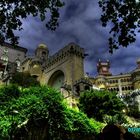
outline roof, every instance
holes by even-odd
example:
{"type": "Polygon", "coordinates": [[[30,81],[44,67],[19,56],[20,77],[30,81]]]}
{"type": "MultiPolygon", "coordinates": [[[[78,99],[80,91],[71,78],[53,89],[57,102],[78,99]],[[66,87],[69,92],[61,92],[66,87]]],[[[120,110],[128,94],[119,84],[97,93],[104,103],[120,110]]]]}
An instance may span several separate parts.
{"type": "Polygon", "coordinates": [[[26,48],[18,46],[19,45],[13,45],[9,43],[5,42],[0,45],[3,46],[14,49],[25,52],[25,54],[28,50],[26,48]]]}

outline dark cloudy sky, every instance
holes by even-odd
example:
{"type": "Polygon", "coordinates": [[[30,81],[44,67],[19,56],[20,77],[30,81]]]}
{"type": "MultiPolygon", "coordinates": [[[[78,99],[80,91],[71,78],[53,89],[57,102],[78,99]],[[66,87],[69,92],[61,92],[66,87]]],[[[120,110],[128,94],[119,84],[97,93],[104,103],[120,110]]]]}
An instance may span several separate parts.
{"type": "Polygon", "coordinates": [[[111,63],[111,67],[110,71],[114,74],[125,73],[135,69],[136,65],[136,61],[140,56],[140,40],[139,42],[140,35],[137,36],[137,41],[133,44],[126,48],[122,48],[115,51],[113,55],[109,54],[108,43],[108,37],[109,27],[105,28],[101,26],[100,18],[101,12],[98,6],[98,0],[62,0],[65,2],[65,6],[61,9],[60,25],[55,32],[49,31],[46,29],[45,24],[41,22],[38,18],[34,18],[30,17],[23,21],[23,26],[24,30],[16,33],[20,36],[20,45],[29,49],[29,54],[33,53],[33,51],[37,46],[38,44],[43,43],[47,44],[51,54],[53,54],[57,51],[62,48],[70,42],[74,42],[78,44],[86,50],[84,51],[90,55],[85,58],[85,72],[88,72],[91,76],[96,76],[97,72],[96,71],[96,66],[98,59],[105,60],[109,59],[111,63]]]}

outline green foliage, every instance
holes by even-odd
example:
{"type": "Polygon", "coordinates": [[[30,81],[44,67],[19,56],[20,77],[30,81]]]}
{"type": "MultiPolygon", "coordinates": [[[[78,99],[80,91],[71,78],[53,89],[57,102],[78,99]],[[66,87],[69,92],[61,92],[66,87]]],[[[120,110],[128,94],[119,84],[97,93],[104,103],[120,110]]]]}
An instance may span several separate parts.
{"type": "Polygon", "coordinates": [[[81,94],[79,101],[79,108],[89,116],[87,117],[92,117],[99,121],[103,121],[104,114],[105,115],[113,116],[117,114],[122,114],[122,110],[125,106],[123,102],[121,102],[119,98],[118,99],[115,93],[112,93],[108,91],[100,90],[101,91],[95,90],[90,90],[92,91],[87,91],[81,94]]]}
{"type": "Polygon", "coordinates": [[[130,116],[136,118],[140,118],[140,114],[139,107],[138,108],[139,104],[136,102],[135,104],[131,105],[128,106],[129,110],[128,108],[128,116],[130,116]]]}
{"type": "Polygon", "coordinates": [[[49,10],[51,18],[50,19],[46,25],[49,29],[54,30],[55,30],[58,25],[59,12],[59,8],[63,6],[65,4],[58,0],[37,0],[33,1],[29,0],[7,0],[1,0],[0,5],[1,9],[0,7],[0,41],[2,41],[5,39],[9,39],[12,44],[18,43],[17,42],[18,37],[14,35],[13,29],[14,30],[21,30],[22,28],[22,19],[24,19],[31,15],[34,17],[40,17],[40,20],[43,21],[45,20],[47,15],[46,14],[49,10]]]}
{"type": "Polygon", "coordinates": [[[17,84],[19,86],[26,88],[32,86],[39,86],[40,85],[36,78],[34,78],[34,77],[30,75],[30,73],[25,72],[27,73],[21,72],[16,72],[12,77],[11,83],[13,84],[17,84]]]}
{"type": "Polygon", "coordinates": [[[111,34],[109,40],[109,46],[110,50],[109,50],[112,54],[114,49],[118,49],[120,46],[125,47],[126,47],[131,43],[135,42],[136,38],[136,31],[140,32],[140,28],[139,30],[140,24],[140,2],[136,0],[99,0],[99,5],[102,9],[101,21],[103,26],[107,26],[108,23],[111,27],[110,34],[111,34]]]}
{"type": "Polygon", "coordinates": [[[127,109],[128,107],[127,111],[128,109],[127,114],[128,116],[136,118],[140,118],[140,113],[138,100],[136,100],[137,96],[140,96],[138,95],[139,91],[140,90],[135,90],[131,92],[129,96],[125,96],[127,97],[123,98],[123,102],[124,100],[125,104],[127,104],[127,109]],[[132,94],[133,92],[137,95],[132,94]]]}
{"type": "Polygon", "coordinates": [[[10,100],[14,98],[18,98],[19,97],[21,93],[19,89],[16,85],[11,85],[7,86],[4,86],[0,88],[0,104],[5,104],[10,100]]]}
{"type": "MultiPolygon", "coordinates": [[[[34,127],[33,123],[36,124],[38,123],[38,120],[47,125],[47,132],[45,133],[48,137],[49,138],[57,140],[57,139],[61,140],[65,139],[69,140],[77,138],[91,134],[97,134],[103,126],[104,125],[92,119],[89,119],[84,113],[76,111],[67,107],[61,94],[53,89],[52,89],[45,86],[40,87],[32,87],[23,89],[20,93],[18,97],[14,96],[13,96],[7,100],[5,97],[3,100],[6,101],[6,104],[1,104],[0,111],[0,133],[1,139],[7,139],[11,137],[11,135],[15,135],[26,128],[34,127]]],[[[1,97],[6,95],[7,93],[7,88],[12,88],[8,86],[3,88],[0,93],[1,97]]],[[[22,136],[26,136],[34,132],[27,132],[22,134],[22,136]]],[[[11,95],[16,93],[14,90],[11,90],[11,95]]],[[[41,130],[37,129],[36,134],[33,135],[36,135],[41,130]]],[[[34,129],[31,131],[35,131],[35,127],[34,129]]],[[[30,130],[32,129],[27,129],[30,130]]]]}
{"type": "Polygon", "coordinates": [[[129,122],[127,121],[124,115],[120,114],[117,114],[113,116],[106,115],[105,114],[103,119],[106,124],[125,124],[129,122]]]}

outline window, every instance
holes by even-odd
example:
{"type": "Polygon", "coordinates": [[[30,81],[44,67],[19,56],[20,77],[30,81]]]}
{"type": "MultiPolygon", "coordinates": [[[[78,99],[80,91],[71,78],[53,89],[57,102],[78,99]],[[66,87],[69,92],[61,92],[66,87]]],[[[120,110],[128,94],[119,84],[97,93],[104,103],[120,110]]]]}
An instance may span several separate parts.
{"type": "Polygon", "coordinates": [[[16,60],[17,67],[20,67],[20,61],[18,60],[16,60]]]}
{"type": "Polygon", "coordinates": [[[90,90],[90,88],[87,84],[85,87],[85,90],[90,90]]]}
{"type": "Polygon", "coordinates": [[[103,67],[103,71],[107,71],[107,67],[103,67]]]}
{"type": "Polygon", "coordinates": [[[15,59],[17,60],[15,61],[17,65],[17,70],[19,70],[21,65],[21,63],[19,59],[15,59]]]}
{"type": "Polygon", "coordinates": [[[79,97],[80,93],[80,86],[78,85],[77,84],[76,88],[75,92],[76,90],[76,95],[78,95],[79,97]]]}
{"type": "Polygon", "coordinates": [[[4,55],[1,56],[1,60],[5,61],[4,62],[4,64],[7,64],[8,60],[8,56],[4,54],[4,55]]]}

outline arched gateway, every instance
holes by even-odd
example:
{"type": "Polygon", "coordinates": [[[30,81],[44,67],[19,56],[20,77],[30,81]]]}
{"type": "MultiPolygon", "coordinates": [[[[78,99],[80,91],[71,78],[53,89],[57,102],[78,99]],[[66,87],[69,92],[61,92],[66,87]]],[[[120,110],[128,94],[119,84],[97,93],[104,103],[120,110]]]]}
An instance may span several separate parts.
{"type": "Polygon", "coordinates": [[[32,74],[30,75],[35,75],[42,85],[46,85],[46,84],[57,89],[60,89],[63,83],[64,84],[66,85],[73,90],[73,85],[76,83],[74,82],[84,77],[84,68],[83,64],[84,54],[84,49],[74,43],[70,43],[50,57],[49,52],[49,51],[47,46],[43,44],[40,44],[35,51],[35,56],[33,57],[27,57],[22,64],[22,71],[28,71],[32,74]],[[38,69],[38,70],[35,69],[39,68],[38,69]]]}
{"type": "Polygon", "coordinates": [[[54,88],[59,90],[63,85],[64,83],[64,77],[65,79],[64,73],[60,70],[57,71],[53,73],[48,81],[48,85],[54,88]]]}

